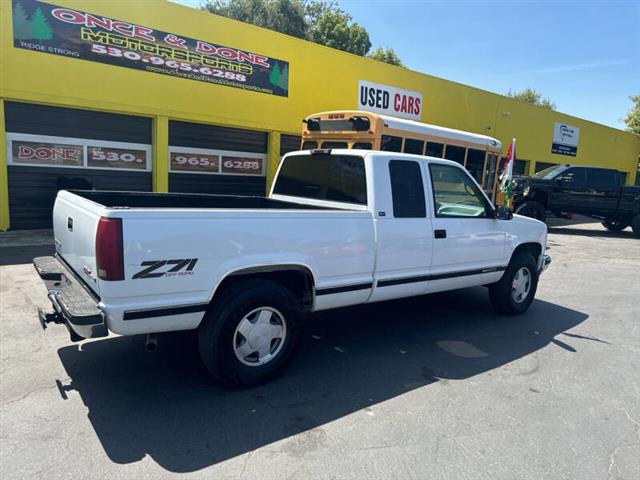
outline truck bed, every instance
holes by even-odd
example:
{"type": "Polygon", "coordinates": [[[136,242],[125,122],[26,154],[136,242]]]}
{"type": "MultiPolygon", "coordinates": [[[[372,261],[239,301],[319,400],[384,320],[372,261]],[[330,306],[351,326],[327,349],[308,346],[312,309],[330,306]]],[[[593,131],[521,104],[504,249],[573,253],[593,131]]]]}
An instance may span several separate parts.
{"type": "Polygon", "coordinates": [[[271,199],[267,197],[202,194],[138,192],[116,191],[100,191],[68,190],[72,193],[108,208],[175,208],[210,209],[270,209],[293,210],[345,210],[323,206],[316,206],[271,199]]]}

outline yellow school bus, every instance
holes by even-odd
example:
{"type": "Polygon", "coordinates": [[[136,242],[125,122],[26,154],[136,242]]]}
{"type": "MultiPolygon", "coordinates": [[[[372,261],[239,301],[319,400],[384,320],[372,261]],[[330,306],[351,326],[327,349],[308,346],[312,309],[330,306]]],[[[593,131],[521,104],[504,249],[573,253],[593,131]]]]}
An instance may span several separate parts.
{"type": "Polygon", "coordinates": [[[401,152],[444,158],[458,162],[465,167],[489,195],[493,199],[496,191],[499,161],[502,145],[498,139],[487,136],[364,111],[330,111],[310,115],[303,120],[301,149],[334,148],[366,149],[401,152]]]}

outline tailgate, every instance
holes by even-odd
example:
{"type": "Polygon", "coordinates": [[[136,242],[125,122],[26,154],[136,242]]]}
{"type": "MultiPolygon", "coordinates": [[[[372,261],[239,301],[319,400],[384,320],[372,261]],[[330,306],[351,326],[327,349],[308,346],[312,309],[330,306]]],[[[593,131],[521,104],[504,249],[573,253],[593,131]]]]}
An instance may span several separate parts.
{"type": "Polygon", "coordinates": [[[98,294],[95,247],[96,231],[102,207],[75,194],[65,191],[61,191],[57,195],[53,211],[53,226],[56,251],[73,271],[94,291],[98,294]]]}

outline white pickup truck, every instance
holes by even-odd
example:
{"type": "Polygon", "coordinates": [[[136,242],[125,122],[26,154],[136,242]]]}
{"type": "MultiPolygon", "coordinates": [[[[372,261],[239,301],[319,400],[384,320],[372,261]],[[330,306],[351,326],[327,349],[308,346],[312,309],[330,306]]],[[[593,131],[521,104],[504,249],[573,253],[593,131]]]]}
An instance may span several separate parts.
{"type": "Polygon", "coordinates": [[[269,197],[257,197],[93,191],[59,191],[53,213],[56,256],[34,258],[35,269],[45,282],[54,312],[38,312],[43,328],[50,322],[66,324],[73,340],[107,336],[109,331],[126,336],[197,328],[201,358],[214,377],[228,384],[250,385],[265,381],[283,370],[295,347],[304,313],[480,285],[488,286],[491,303],[500,314],[518,314],[528,310],[536,291],[539,275],[551,261],[545,253],[547,230],[542,222],[512,214],[505,206],[494,207],[473,178],[457,162],[400,153],[347,150],[318,150],[290,153],[283,158],[269,197]]]}

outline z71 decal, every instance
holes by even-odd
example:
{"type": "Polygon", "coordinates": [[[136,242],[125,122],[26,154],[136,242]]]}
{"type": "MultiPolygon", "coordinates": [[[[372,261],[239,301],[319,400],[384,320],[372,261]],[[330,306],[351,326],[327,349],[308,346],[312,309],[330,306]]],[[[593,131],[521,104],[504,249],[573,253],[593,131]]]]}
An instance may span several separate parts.
{"type": "Polygon", "coordinates": [[[162,277],[193,275],[193,270],[198,260],[196,257],[192,259],[181,259],[150,261],[143,261],[139,266],[146,267],[132,276],[132,279],[157,278],[162,277]],[[172,266],[168,270],[166,266],[172,266]]]}

